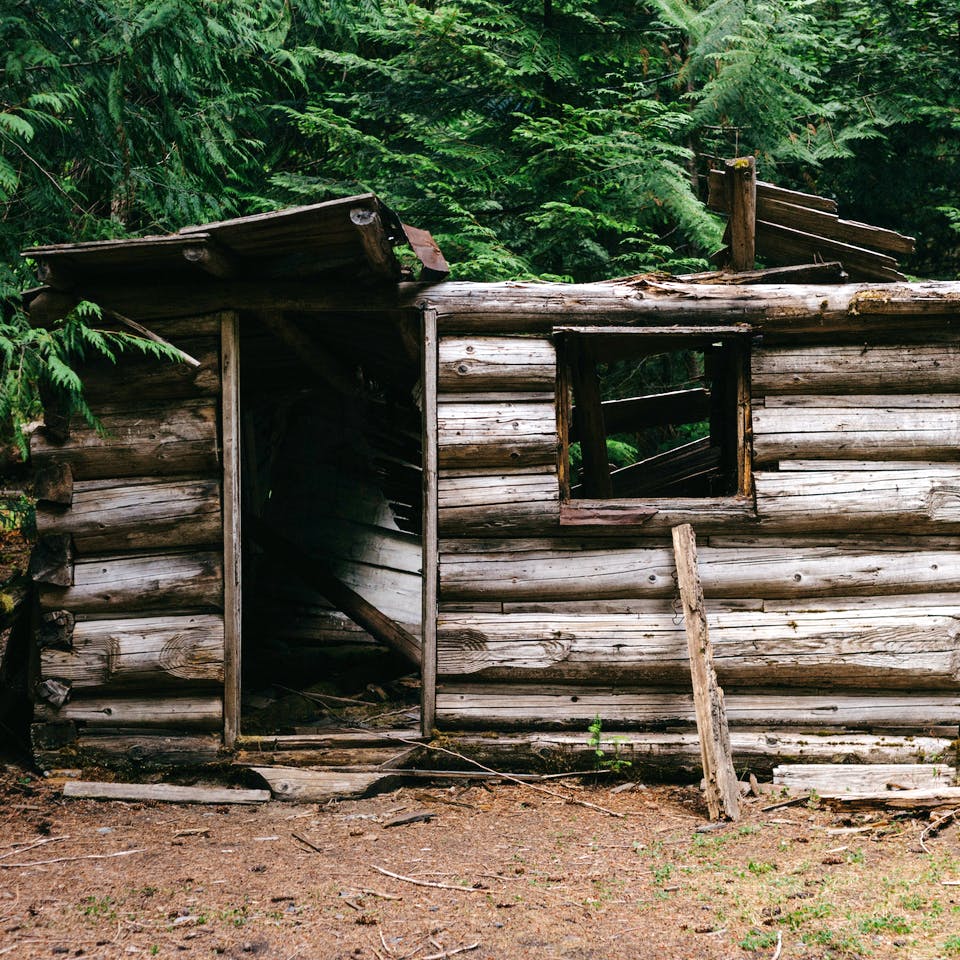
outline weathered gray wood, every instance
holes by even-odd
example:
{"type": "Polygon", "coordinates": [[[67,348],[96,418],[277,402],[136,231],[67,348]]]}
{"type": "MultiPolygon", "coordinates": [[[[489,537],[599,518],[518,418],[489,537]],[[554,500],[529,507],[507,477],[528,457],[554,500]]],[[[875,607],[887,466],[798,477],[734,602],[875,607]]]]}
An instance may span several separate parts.
{"type": "Polygon", "coordinates": [[[862,809],[880,806],[897,809],[914,810],[956,807],[960,802],[960,787],[943,787],[938,788],[895,791],[885,791],[871,794],[861,793],[841,793],[827,790],[821,797],[825,801],[843,803],[846,808],[862,809]]]}
{"type": "MultiPolygon", "coordinates": [[[[952,605],[924,608],[889,606],[821,611],[732,610],[712,602],[708,622],[716,672],[725,685],[765,687],[776,686],[866,687],[880,689],[958,689],[960,685],[960,594],[952,605]]],[[[494,613],[442,613],[439,622],[439,673],[444,677],[460,676],[490,680],[594,683],[599,680],[659,686],[685,684],[691,671],[684,630],[666,601],[660,610],[625,612],[558,611],[547,606],[539,611],[494,613]]]]}
{"type": "Polygon", "coordinates": [[[249,768],[266,782],[274,799],[298,802],[321,802],[340,797],[360,797],[378,785],[397,781],[397,775],[394,771],[374,770],[362,772],[349,772],[277,766],[256,766],[249,768]]]}
{"type": "MultiPolygon", "coordinates": [[[[665,547],[607,544],[568,538],[530,540],[506,540],[497,547],[484,540],[462,546],[456,541],[443,543],[440,559],[441,596],[445,600],[558,600],[671,597],[676,593],[671,551],[665,547]]],[[[741,544],[699,548],[699,565],[704,589],[709,598],[883,595],[929,590],[960,590],[960,555],[946,544],[930,545],[914,543],[898,548],[896,540],[882,547],[872,544],[826,546],[785,543],[782,547],[763,539],[750,543],[746,537],[741,544]]]]}
{"type": "MultiPolygon", "coordinates": [[[[598,714],[610,729],[619,724],[636,728],[695,724],[693,697],[688,694],[594,686],[566,686],[506,684],[442,684],[438,689],[438,722],[448,726],[517,728],[536,724],[548,727],[583,729],[598,714]]],[[[761,694],[746,694],[728,689],[725,698],[729,724],[749,728],[805,727],[813,729],[836,728],[865,731],[885,730],[953,736],[960,721],[960,695],[924,694],[821,695],[804,692],[785,693],[772,689],[761,694]]]]}
{"type": "MultiPolygon", "coordinates": [[[[758,733],[734,730],[730,732],[732,749],[738,769],[747,769],[759,775],[769,773],[775,764],[786,761],[884,763],[916,763],[939,757],[952,757],[955,752],[949,738],[876,736],[860,734],[814,734],[772,729],[758,733]]],[[[576,768],[592,761],[594,747],[581,732],[541,732],[458,734],[446,740],[456,750],[497,768],[528,769],[535,763],[551,769],[564,766],[576,768]]],[[[601,734],[601,746],[608,757],[618,756],[631,763],[631,774],[659,779],[699,775],[700,760],[698,736],[694,733],[672,732],[639,732],[610,728],[601,734]]]]}
{"type": "Polygon", "coordinates": [[[793,764],[777,766],[773,772],[773,785],[832,794],[866,794],[919,789],[930,790],[952,786],[956,777],[956,768],[945,764],[793,764]]]}
{"type": "Polygon", "coordinates": [[[559,514],[559,485],[556,473],[507,473],[479,468],[473,476],[452,476],[448,470],[441,469],[438,485],[439,509],[439,527],[445,536],[467,533],[478,536],[529,532],[548,533],[557,529],[559,514]]]}
{"type": "Polygon", "coordinates": [[[441,392],[458,392],[521,391],[554,390],[556,376],[556,351],[552,342],[546,339],[523,337],[443,337],[439,345],[439,388],[441,392]]]}
{"type": "Polygon", "coordinates": [[[57,710],[45,704],[36,704],[35,715],[39,721],[67,720],[85,723],[90,726],[133,727],[170,727],[196,729],[217,729],[222,725],[223,715],[221,695],[199,694],[193,696],[141,697],[88,697],[72,699],[57,710]]]}
{"type": "Polygon", "coordinates": [[[728,201],[730,241],[730,266],[733,271],[748,271],[754,269],[755,253],[755,229],[757,205],[756,161],[754,157],[748,156],[725,161],[725,184],[728,201]]]}
{"type": "MultiPolygon", "coordinates": [[[[172,318],[225,309],[366,312],[399,311],[433,305],[438,311],[438,322],[442,333],[551,331],[552,327],[581,321],[594,325],[637,322],[648,324],[714,324],[724,321],[758,323],[767,334],[785,335],[838,332],[856,336],[866,331],[902,331],[903,326],[893,317],[906,314],[924,318],[927,328],[943,327],[932,318],[955,313],[960,290],[959,282],[927,281],[921,283],[818,285],[656,283],[645,279],[632,284],[478,283],[400,284],[357,298],[355,289],[334,290],[313,281],[227,281],[223,283],[149,287],[142,283],[90,284],[82,295],[139,319],[172,318]]],[[[46,316],[41,296],[30,304],[40,320],[46,316]]]]}
{"type": "Polygon", "coordinates": [[[94,481],[92,487],[81,481],[75,485],[72,506],[67,511],[37,507],[37,530],[42,535],[71,534],[78,554],[107,553],[123,550],[181,547],[216,543],[221,537],[220,490],[217,480],[192,480],[161,483],[132,479],[127,483],[118,480],[116,487],[104,488],[94,481]]]}
{"type": "Polygon", "coordinates": [[[69,650],[72,643],[72,638],[75,625],[75,616],[67,610],[52,610],[40,614],[36,634],[37,646],[42,650],[48,647],[64,650],[69,650]]]}
{"type": "Polygon", "coordinates": [[[221,319],[222,434],[223,452],[223,525],[222,529],[223,571],[222,593],[224,614],[223,662],[224,701],[223,705],[224,743],[228,750],[232,748],[239,733],[240,714],[242,599],[241,441],[240,350],[239,314],[225,312],[221,319]]]}
{"type": "Polygon", "coordinates": [[[272,799],[268,790],[184,786],[162,783],[138,783],[75,781],[67,780],[63,786],[63,796],[74,798],[153,801],[181,803],[220,804],[246,804],[263,803],[272,799]]]}
{"type": "MultiPolygon", "coordinates": [[[[72,745],[71,763],[81,762],[93,764],[120,765],[131,768],[181,769],[211,765],[221,761],[222,736],[220,732],[207,734],[179,729],[159,730],[148,728],[119,730],[95,726],[83,729],[72,745]]],[[[55,764],[49,763],[55,759],[52,750],[45,753],[47,765],[63,765],[64,756],[55,764]]]]}
{"type": "MultiPolygon", "coordinates": [[[[772,183],[758,180],[756,184],[758,198],[777,200],[817,210],[837,213],[837,202],[829,198],[779,187],[772,183]]],[[[727,169],[710,170],[708,177],[709,196],[707,201],[710,208],[719,212],[727,212],[728,194],[726,189],[727,169]]]]}
{"type": "Polygon", "coordinates": [[[75,570],[73,541],[69,533],[44,534],[38,538],[30,557],[28,572],[35,583],[57,587],[70,587],[74,582],[75,570]]]}
{"type": "Polygon", "coordinates": [[[218,552],[205,552],[117,557],[77,561],[74,568],[74,585],[70,587],[43,586],[40,591],[40,603],[43,610],[66,609],[74,613],[96,613],[103,617],[127,612],[169,609],[222,609],[222,555],[218,552]]]}
{"type": "Polygon", "coordinates": [[[705,604],[697,566],[696,539],[693,527],[688,524],[675,527],[672,532],[678,584],[683,609],[698,734],[700,739],[706,801],[711,819],[739,820],[739,784],[733,764],[723,691],[718,682],[714,665],[705,604]]]}
{"type": "Polygon", "coordinates": [[[423,411],[421,447],[423,460],[422,483],[422,578],[421,597],[422,603],[421,626],[421,730],[424,736],[429,736],[434,728],[436,715],[437,648],[437,610],[439,582],[438,540],[439,536],[438,451],[438,411],[437,388],[440,363],[436,314],[434,310],[424,310],[422,320],[422,355],[423,411]]]}
{"type": "Polygon", "coordinates": [[[181,687],[222,683],[224,676],[224,626],[222,616],[197,615],[79,622],[73,627],[70,650],[47,647],[41,651],[41,677],[68,681],[74,689],[121,689],[181,687]]]}
{"type": "Polygon", "coordinates": [[[957,459],[960,455],[960,395],[936,394],[932,395],[835,397],[771,397],[764,406],[753,410],[754,452],[758,463],[793,458],[872,459],[920,460],[957,459]]]}
{"type": "Polygon", "coordinates": [[[823,263],[811,263],[772,267],[735,273],[728,270],[710,271],[692,274],[677,275],[676,279],[681,282],[693,283],[730,284],[771,283],[839,283],[849,279],[840,262],[834,261],[823,263]]]}
{"type": "Polygon", "coordinates": [[[592,536],[654,535],[665,533],[678,524],[695,522],[706,532],[728,529],[748,530],[757,520],[753,504],[748,497],[731,497],[705,498],[645,498],[633,501],[573,500],[561,503],[559,521],[566,534],[581,533],[592,536]]]}
{"type": "Polygon", "coordinates": [[[217,427],[217,407],[206,400],[179,400],[136,407],[100,408],[97,412],[104,430],[103,436],[84,424],[75,425],[69,442],[62,445],[51,443],[37,431],[31,437],[31,457],[38,465],[53,460],[70,464],[76,480],[155,475],[212,473],[218,470],[217,427]]]}
{"type": "Polygon", "coordinates": [[[960,522],[960,465],[955,472],[926,470],[823,472],[756,472],[757,511],[762,531],[810,533],[825,530],[868,532],[885,530],[909,533],[943,533],[955,530],[960,522]]]}
{"type": "Polygon", "coordinates": [[[553,403],[451,403],[440,401],[438,405],[438,429],[439,461],[441,466],[498,466],[551,464],[556,462],[557,450],[556,413],[553,403]]]}

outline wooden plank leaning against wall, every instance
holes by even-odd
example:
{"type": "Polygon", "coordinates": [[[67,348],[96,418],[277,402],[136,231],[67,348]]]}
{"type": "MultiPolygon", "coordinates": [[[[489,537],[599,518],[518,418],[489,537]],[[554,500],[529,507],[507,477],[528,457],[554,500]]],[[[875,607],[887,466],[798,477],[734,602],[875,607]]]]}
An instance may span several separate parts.
{"type": "Polygon", "coordinates": [[[960,338],[942,327],[878,324],[876,335],[861,326],[858,344],[845,343],[841,325],[796,324],[793,335],[780,332],[752,352],[757,449],[756,507],[724,513],[683,501],[631,528],[561,527],[559,460],[544,453],[557,442],[556,428],[538,408],[558,376],[551,338],[510,331],[510,316],[490,317],[481,331],[479,304],[459,330],[456,310],[441,314],[440,371],[440,518],[439,723],[449,727],[580,726],[599,713],[612,723],[645,726],[691,722],[693,709],[681,686],[688,671],[673,607],[674,585],[666,528],[686,518],[704,532],[700,556],[721,682],[731,684],[730,722],[745,731],[767,725],[878,732],[934,732],[953,737],[960,719],[960,670],[954,641],[960,631],[960,560],[954,536],[960,528],[960,468],[955,423],[960,366],[960,338]],[[480,469],[459,453],[465,435],[485,445],[480,469]],[[897,428],[914,423],[924,428],[897,436],[897,428]]]}
{"type": "Polygon", "coordinates": [[[73,557],[39,586],[40,606],[38,679],[64,694],[66,702],[38,702],[33,733],[38,760],[62,765],[83,758],[186,765],[213,761],[221,747],[224,718],[225,634],[223,610],[224,534],[221,495],[221,446],[218,429],[221,388],[234,391],[233,370],[220,368],[221,334],[235,328],[235,313],[150,321],[154,329],[202,361],[199,367],[128,358],[119,366],[94,364],[82,373],[89,397],[106,430],[103,436],[76,421],[66,442],[56,445],[38,431],[32,440],[32,456],[39,469],[49,464],[70,478],[67,493],[61,482],[56,502],[38,502],[38,530],[42,539],[67,542],[73,557]]]}

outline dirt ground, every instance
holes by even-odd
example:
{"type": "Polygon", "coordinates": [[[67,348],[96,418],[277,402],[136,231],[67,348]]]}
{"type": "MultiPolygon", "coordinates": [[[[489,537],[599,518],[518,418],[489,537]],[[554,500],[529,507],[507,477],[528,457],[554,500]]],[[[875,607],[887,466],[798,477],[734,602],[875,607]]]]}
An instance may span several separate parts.
{"type": "Polygon", "coordinates": [[[893,818],[887,812],[847,815],[806,802],[771,810],[772,796],[749,801],[740,824],[705,830],[705,812],[696,789],[657,787],[613,793],[609,782],[570,785],[569,796],[609,808],[617,817],[510,784],[406,787],[364,800],[304,805],[281,803],[233,807],[63,799],[60,786],[15,765],[0,766],[0,955],[13,958],[158,956],[259,957],[283,960],[417,960],[531,958],[574,960],[637,958],[926,958],[960,956],[960,853],[953,823],[919,841],[929,819],[893,818]],[[390,828],[386,820],[419,810],[433,818],[390,828]]]}

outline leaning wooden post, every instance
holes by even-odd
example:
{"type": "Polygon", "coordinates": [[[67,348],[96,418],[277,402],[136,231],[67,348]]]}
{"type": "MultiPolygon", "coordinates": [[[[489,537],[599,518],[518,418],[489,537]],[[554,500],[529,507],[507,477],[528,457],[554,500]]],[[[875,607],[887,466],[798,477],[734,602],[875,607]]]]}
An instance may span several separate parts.
{"type": "Polygon", "coordinates": [[[723,692],[717,682],[708,630],[702,587],[698,570],[695,533],[690,524],[673,527],[672,533],[678,584],[683,608],[688,645],[697,724],[704,774],[706,800],[711,820],[739,820],[739,786],[733,765],[723,692]]]}
{"type": "Polygon", "coordinates": [[[728,202],[730,237],[729,244],[731,269],[736,272],[753,270],[755,265],[756,199],[756,169],[754,157],[744,157],[725,161],[728,202]]]}

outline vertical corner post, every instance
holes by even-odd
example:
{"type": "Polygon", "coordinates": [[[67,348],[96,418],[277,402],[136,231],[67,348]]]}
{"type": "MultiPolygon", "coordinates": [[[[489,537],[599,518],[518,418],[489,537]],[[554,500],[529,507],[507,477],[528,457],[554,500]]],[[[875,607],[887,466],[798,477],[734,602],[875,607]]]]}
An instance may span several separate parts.
{"type": "Polygon", "coordinates": [[[425,306],[421,311],[422,333],[422,358],[421,373],[423,389],[422,428],[422,489],[423,505],[422,542],[422,612],[421,625],[422,645],[421,668],[421,731],[424,737],[430,737],[435,726],[436,716],[438,583],[438,426],[437,417],[438,359],[438,337],[437,310],[425,306]]]}
{"type": "Polygon", "coordinates": [[[751,156],[725,161],[729,216],[731,269],[736,272],[753,270],[755,265],[756,201],[756,167],[755,158],[751,156]]]}
{"type": "Polygon", "coordinates": [[[235,312],[223,312],[221,316],[221,401],[223,476],[223,596],[224,618],[224,747],[232,750],[240,731],[241,615],[241,562],[242,558],[240,485],[241,481],[239,347],[239,315],[235,312]]]}

